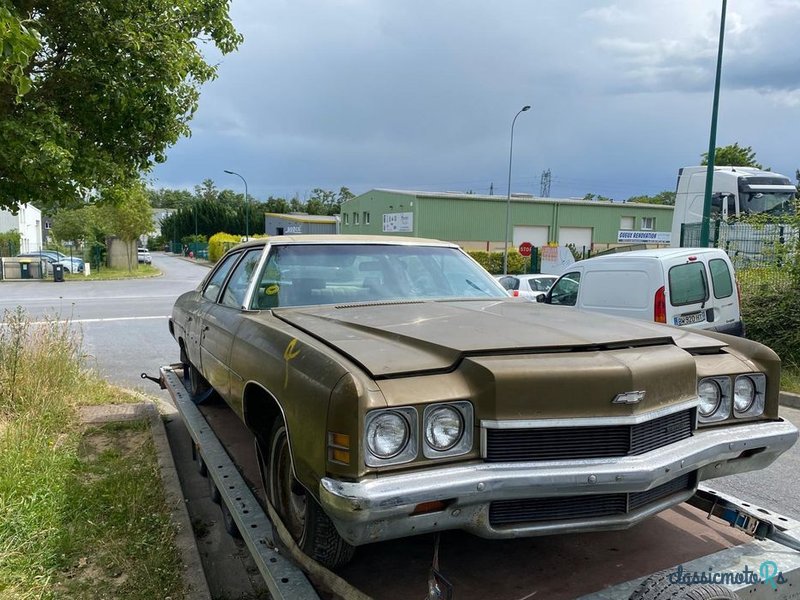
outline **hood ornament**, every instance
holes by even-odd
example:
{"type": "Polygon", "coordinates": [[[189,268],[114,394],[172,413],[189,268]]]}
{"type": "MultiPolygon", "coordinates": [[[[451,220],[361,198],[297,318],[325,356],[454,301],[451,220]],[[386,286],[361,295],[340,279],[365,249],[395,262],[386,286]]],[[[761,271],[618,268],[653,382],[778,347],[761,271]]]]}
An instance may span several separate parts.
{"type": "Polygon", "coordinates": [[[612,401],[612,403],[617,404],[637,404],[641,402],[644,398],[646,393],[643,389],[642,391],[631,391],[623,393],[618,394],[612,401]]]}

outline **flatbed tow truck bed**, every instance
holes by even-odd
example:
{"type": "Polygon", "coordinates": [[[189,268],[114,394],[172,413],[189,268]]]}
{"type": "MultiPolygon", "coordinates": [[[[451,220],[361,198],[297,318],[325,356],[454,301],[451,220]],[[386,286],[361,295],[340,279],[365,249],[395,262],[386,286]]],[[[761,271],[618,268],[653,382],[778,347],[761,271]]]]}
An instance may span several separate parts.
{"type": "MultiPolygon", "coordinates": [[[[489,541],[458,531],[442,532],[439,542],[439,571],[452,583],[453,597],[459,600],[479,599],[527,600],[532,598],[598,600],[627,600],[645,578],[662,571],[673,580],[700,577],[715,578],[743,599],[800,600],[800,523],[701,486],[695,497],[628,530],[489,541]],[[753,574],[759,577],[759,583],[752,583],[753,574]]],[[[319,580],[328,576],[318,564],[306,565],[306,574],[273,543],[274,530],[263,507],[257,466],[254,455],[252,435],[224,402],[196,406],[185,388],[180,366],[161,367],[160,384],[168,390],[220,495],[224,515],[237,526],[260,571],[273,598],[297,600],[338,597],[348,599],[405,600],[411,598],[447,598],[427,592],[436,536],[426,535],[374,544],[358,549],[353,562],[339,571],[338,592],[320,591],[319,580]]],[[[673,596],[643,595],[640,600],[673,596]]]]}

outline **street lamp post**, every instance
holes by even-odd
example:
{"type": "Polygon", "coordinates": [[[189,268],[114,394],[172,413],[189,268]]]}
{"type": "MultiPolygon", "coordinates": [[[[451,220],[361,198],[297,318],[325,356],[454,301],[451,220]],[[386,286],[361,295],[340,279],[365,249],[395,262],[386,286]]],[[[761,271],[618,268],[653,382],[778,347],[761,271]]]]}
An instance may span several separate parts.
{"type": "Polygon", "coordinates": [[[249,240],[249,207],[248,192],[248,188],[246,180],[243,176],[238,173],[234,172],[230,170],[224,170],[224,173],[238,176],[243,182],[245,187],[245,210],[246,214],[245,225],[245,234],[246,240],[249,240]]]}
{"type": "Polygon", "coordinates": [[[510,218],[511,192],[511,176],[512,168],[513,146],[514,125],[518,116],[523,112],[527,111],[532,107],[529,105],[524,105],[517,113],[512,121],[509,158],[508,179],[508,185],[506,211],[505,238],[503,261],[503,274],[507,276],[508,270],[508,250],[509,240],[510,218]]]}

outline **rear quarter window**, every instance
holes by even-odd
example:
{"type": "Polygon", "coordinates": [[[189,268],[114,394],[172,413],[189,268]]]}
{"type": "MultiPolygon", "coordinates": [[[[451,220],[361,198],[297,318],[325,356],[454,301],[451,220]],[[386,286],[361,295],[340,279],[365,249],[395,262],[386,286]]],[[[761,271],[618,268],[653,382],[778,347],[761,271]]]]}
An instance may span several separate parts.
{"type": "Polygon", "coordinates": [[[692,262],[672,267],[669,271],[668,280],[669,278],[670,301],[671,305],[678,306],[700,303],[708,299],[708,283],[705,264],[701,262],[692,262]]]}
{"type": "Polygon", "coordinates": [[[733,283],[730,269],[726,261],[722,259],[713,259],[709,262],[709,266],[714,292],[715,298],[720,299],[730,297],[733,293],[733,283]]]}

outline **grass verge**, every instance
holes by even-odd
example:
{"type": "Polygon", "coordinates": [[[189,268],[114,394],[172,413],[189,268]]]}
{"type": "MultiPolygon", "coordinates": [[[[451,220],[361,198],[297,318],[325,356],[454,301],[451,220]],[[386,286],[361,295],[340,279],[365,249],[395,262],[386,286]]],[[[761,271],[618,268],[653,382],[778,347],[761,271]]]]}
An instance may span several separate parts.
{"type": "Polygon", "coordinates": [[[158,276],[163,273],[153,265],[139,264],[138,268],[131,270],[120,268],[101,267],[99,270],[92,269],[90,275],[86,276],[81,273],[72,273],[65,275],[65,280],[70,281],[81,281],[85,280],[89,281],[146,278],[158,276]]]}
{"type": "Polygon", "coordinates": [[[5,314],[0,329],[0,529],[0,595],[1,599],[58,598],[120,598],[124,599],[181,598],[183,594],[180,565],[163,493],[152,441],[146,423],[130,423],[88,428],[78,421],[78,405],[130,400],[125,392],[118,392],[81,367],[80,342],[65,324],[56,321],[34,326],[21,311],[5,314]]]}
{"type": "Polygon", "coordinates": [[[784,364],[782,365],[781,380],[781,390],[800,394],[800,367],[784,364]]]}

